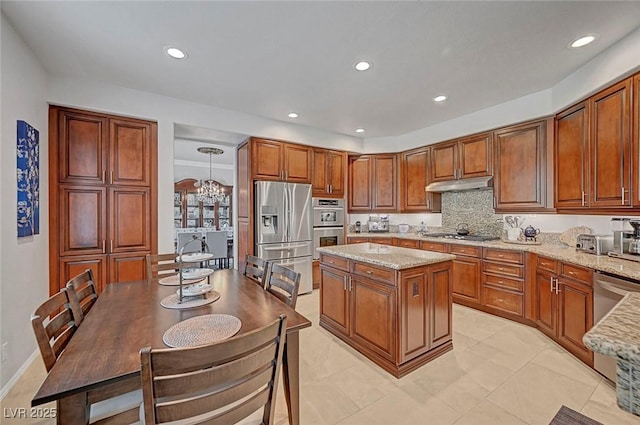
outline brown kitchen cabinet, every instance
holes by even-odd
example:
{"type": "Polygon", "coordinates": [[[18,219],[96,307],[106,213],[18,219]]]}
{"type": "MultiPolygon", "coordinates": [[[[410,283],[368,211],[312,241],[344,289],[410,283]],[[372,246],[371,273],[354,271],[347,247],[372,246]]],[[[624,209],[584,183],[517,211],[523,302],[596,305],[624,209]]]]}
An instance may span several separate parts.
{"type": "Polygon", "coordinates": [[[348,194],[348,211],[356,213],[361,212],[397,212],[397,181],[398,175],[397,154],[378,154],[371,155],[350,156],[348,170],[349,189],[348,194]]]}
{"type": "Polygon", "coordinates": [[[355,237],[351,236],[347,238],[347,244],[351,244],[362,243],[370,242],[370,238],[368,237],[359,237],[361,236],[355,237]]]}
{"type": "Polygon", "coordinates": [[[284,181],[298,183],[311,183],[312,177],[312,154],[309,146],[257,138],[252,138],[250,142],[252,151],[251,172],[252,179],[259,180],[271,180],[284,181]]]}
{"type": "Polygon", "coordinates": [[[555,163],[556,177],[555,186],[556,190],[555,205],[557,209],[575,210],[610,210],[631,208],[635,201],[634,194],[637,190],[632,175],[633,160],[632,156],[637,147],[632,146],[632,109],[631,97],[634,78],[628,78],[565,110],[556,115],[556,156],[555,163]]]}
{"type": "Polygon", "coordinates": [[[487,176],[493,175],[493,149],[492,145],[493,137],[493,133],[483,133],[465,137],[457,140],[440,143],[431,146],[431,182],[487,176]]]}
{"type": "Polygon", "coordinates": [[[450,261],[397,271],[336,256],[321,254],[320,325],[353,347],[388,372],[397,377],[403,376],[452,348],[451,302],[452,266],[450,261]]]}
{"type": "Polygon", "coordinates": [[[633,148],[633,170],[634,170],[632,183],[633,203],[635,207],[640,207],[640,73],[634,76],[633,82],[634,104],[633,110],[634,112],[632,122],[633,120],[633,138],[632,142],[633,148]]]}
{"type": "Polygon", "coordinates": [[[319,289],[320,285],[321,278],[321,274],[319,260],[314,260],[312,263],[312,288],[315,289],[319,289]]]}
{"type": "Polygon", "coordinates": [[[400,193],[401,203],[400,208],[402,212],[441,212],[441,193],[427,192],[426,187],[430,181],[430,148],[421,148],[413,150],[400,153],[400,193]]]}
{"type": "Polygon", "coordinates": [[[552,157],[552,153],[547,151],[553,146],[553,128],[548,120],[544,119],[503,128],[494,132],[494,185],[495,207],[496,213],[511,212],[531,212],[548,210],[551,206],[552,198],[551,182],[552,176],[548,162],[552,157]]]}
{"type": "Polygon", "coordinates": [[[450,253],[457,256],[453,262],[453,301],[463,304],[480,304],[480,291],[482,267],[481,254],[481,248],[472,246],[451,244],[448,249],[450,253]]]}
{"type": "Polygon", "coordinates": [[[394,239],[394,245],[407,248],[415,249],[419,249],[420,247],[420,240],[415,239],[395,238],[394,239]]]}
{"type": "Polygon", "coordinates": [[[98,288],[103,289],[107,283],[144,279],[145,275],[144,259],[147,254],[157,252],[157,128],[157,124],[153,122],[61,107],[51,105],[49,111],[49,149],[50,183],[49,194],[51,214],[50,219],[50,292],[55,293],[84,266],[95,271],[98,288]]]}
{"type": "Polygon", "coordinates": [[[313,157],[312,178],[312,193],[314,197],[344,198],[345,190],[345,173],[347,168],[345,152],[332,150],[314,148],[312,152],[313,157]]]}
{"type": "Polygon", "coordinates": [[[494,248],[484,248],[483,253],[483,267],[481,291],[481,305],[490,311],[505,317],[523,321],[525,317],[525,258],[523,252],[498,249],[494,248]]]}
{"type": "Polygon", "coordinates": [[[582,342],[582,337],[593,325],[593,303],[592,270],[539,256],[536,272],[536,323],[539,329],[552,338],[577,357],[590,366],[593,366],[593,353],[582,342]]]}

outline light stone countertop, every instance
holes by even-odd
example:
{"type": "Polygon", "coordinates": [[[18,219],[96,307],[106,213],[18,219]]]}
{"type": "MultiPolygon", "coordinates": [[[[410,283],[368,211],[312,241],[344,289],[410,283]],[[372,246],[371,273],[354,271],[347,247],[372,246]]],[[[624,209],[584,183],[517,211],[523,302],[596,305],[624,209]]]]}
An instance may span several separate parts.
{"type": "Polygon", "coordinates": [[[575,248],[564,245],[550,244],[532,245],[534,244],[519,244],[507,243],[499,240],[482,242],[434,237],[423,237],[415,233],[348,233],[346,237],[368,237],[372,238],[381,237],[392,237],[443,243],[487,247],[510,250],[529,252],[566,262],[593,269],[611,273],[616,275],[630,278],[640,280],[640,262],[636,262],[627,260],[612,258],[605,255],[601,256],[585,253],[577,252],[575,248]]]}
{"type": "Polygon", "coordinates": [[[359,261],[392,269],[398,270],[438,263],[455,259],[454,255],[429,251],[384,245],[373,243],[360,243],[358,244],[352,244],[318,248],[319,252],[359,261]]]}
{"type": "Polygon", "coordinates": [[[597,324],[583,336],[583,341],[587,347],[594,351],[605,355],[614,356],[640,365],[640,322],[637,315],[640,311],[640,293],[629,293],[597,324]]]}

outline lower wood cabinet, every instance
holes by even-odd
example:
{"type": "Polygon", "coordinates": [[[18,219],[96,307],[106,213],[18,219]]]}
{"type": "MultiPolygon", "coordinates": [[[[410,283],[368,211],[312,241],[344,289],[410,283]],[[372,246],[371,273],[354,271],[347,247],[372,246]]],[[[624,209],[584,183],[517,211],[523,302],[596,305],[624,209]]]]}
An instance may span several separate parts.
{"type": "Polygon", "coordinates": [[[321,277],[320,269],[318,260],[314,260],[312,263],[312,288],[315,289],[319,289],[321,277]]]}
{"type": "Polygon", "coordinates": [[[322,254],[320,262],[321,277],[320,294],[320,325],[353,347],[394,376],[401,377],[452,348],[452,303],[452,261],[400,270],[394,270],[329,255],[322,254]]]}
{"type": "Polygon", "coordinates": [[[482,267],[482,261],[480,258],[481,249],[476,247],[463,245],[450,245],[449,252],[457,256],[453,263],[453,300],[462,304],[481,304],[480,291],[482,267]]]}

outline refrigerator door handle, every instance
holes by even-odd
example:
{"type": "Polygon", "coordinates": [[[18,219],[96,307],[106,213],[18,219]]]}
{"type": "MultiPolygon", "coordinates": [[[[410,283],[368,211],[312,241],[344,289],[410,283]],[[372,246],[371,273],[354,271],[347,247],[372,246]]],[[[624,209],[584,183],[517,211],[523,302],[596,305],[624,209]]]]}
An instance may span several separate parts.
{"type": "Polygon", "coordinates": [[[297,261],[282,262],[278,262],[278,264],[284,266],[288,266],[298,264],[303,264],[308,262],[309,260],[307,257],[306,259],[297,261]]]}
{"type": "Polygon", "coordinates": [[[288,186],[285,182],[283,193],[284,193],[284,212],[283,214],[285,219],[285,223],[284,234],[286,242],[290,242],[289,229],[290,214],[289,199],[289,195],[288,186]]]}
{"type": "Polygon", "coordinates": [[[286,247],[263,248],[264,251],[283,251],[292,250],[300,248],[304,248],[308,247],[308,244],[301,244],[299,245],[294,245],[286,247]]]}

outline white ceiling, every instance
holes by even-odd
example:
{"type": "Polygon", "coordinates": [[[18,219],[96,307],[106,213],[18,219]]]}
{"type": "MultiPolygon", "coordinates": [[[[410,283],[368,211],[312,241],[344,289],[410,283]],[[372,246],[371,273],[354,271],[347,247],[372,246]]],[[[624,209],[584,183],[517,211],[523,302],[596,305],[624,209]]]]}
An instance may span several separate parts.
{"type": "Polygon", "coordinates": [[[50,74],[90,79],[287,121],[287,113],[294,110],[301,116],[294,122],[352,136],[356,127],[366,128],[363,138],[400,135],[550,87],[640,25],[640,1],[494,2],[333,2],[311,1],[289,2],[172,2],[132,1],[112,2],[90,1],[17,2],[2,0],[1,8],[50,74]],[[601,34],[597,41],[583,49],[569,50],[566,45],[578,36],[593,32],[601,34]],[[177,61],[163,54],[163,46],[174,45],[188,50],[189,60],[177,61]],[[373,67],[365,73],[354,71],[353,64],[359,59],[371,60],[373,67]],[[444,104],[434,104],[431,99],[442,92],[450,97],[444,104]]]}

